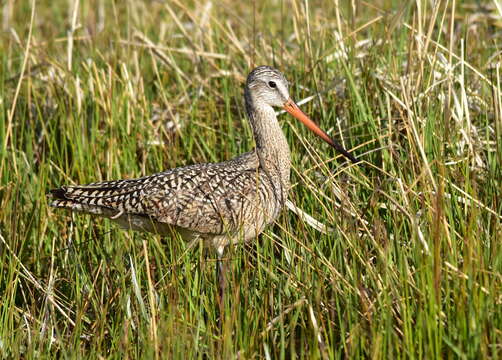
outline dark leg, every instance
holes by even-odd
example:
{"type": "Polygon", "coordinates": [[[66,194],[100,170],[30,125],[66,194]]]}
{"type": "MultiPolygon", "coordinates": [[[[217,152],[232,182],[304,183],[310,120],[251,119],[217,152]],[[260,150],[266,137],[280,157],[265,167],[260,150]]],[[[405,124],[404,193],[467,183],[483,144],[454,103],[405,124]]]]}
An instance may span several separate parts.
{"type": "Polygon", "coordinates": [[[224,252],[224,247],[222,247],[217,249],[217,257],[218,255],[216,270],[216,276],[218,280],[219,287],[218,296],[219,313],[218,320],[218,326],[221,331],[222,323],[222,319],[224,312],[224,296],[226,285],[226,263],[223,258],[224,252]]]}

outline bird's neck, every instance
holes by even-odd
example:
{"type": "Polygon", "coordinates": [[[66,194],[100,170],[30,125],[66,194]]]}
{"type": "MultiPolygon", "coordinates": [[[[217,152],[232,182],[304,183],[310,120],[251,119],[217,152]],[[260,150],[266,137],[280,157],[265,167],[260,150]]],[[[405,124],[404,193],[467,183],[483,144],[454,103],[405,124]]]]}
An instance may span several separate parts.
{"type": "Polygon", "coordinates": [[[248,114],[252,127],[256,144],[256,153],[260,161],[260,165],[270,176],[279,177],[285,190],[289,188],[290,169],[291,163],[289,146],[272,107],[267,105],[256,105],[251,101],[247,101],[246,104],[248,114]]]}

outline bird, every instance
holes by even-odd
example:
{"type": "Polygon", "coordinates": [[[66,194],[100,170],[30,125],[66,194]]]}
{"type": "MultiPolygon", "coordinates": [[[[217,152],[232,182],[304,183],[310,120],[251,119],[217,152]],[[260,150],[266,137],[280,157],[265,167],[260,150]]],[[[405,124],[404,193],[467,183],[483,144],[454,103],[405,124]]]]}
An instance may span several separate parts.
{"type": "Polygon", "coordinates": [[[289,83],[281,72],[271,66],[258,66],[248,74],[244,90],[245,108],[254,135],[255,149],[229,160],[217,163],[202,163],[171,169],[148,176],[132,179],[96,182],[85,185],[65,185],[50,191],[50,206],[109,218],[124,228],[166,235],[178,233],[184,241],[200,241],[217,252],[219,266],[217,270],[222,293],[224,286],[224,269],[221,260],[228,245],[255,240],[261,232],[278,217],[286,202],[290,185],[291,156],[287,140],[278,121],[274,107],[282,108],[304,124],[308,128],[354,163],[359,161],[328,135],[298,107],[289,94],[289,83]]]}

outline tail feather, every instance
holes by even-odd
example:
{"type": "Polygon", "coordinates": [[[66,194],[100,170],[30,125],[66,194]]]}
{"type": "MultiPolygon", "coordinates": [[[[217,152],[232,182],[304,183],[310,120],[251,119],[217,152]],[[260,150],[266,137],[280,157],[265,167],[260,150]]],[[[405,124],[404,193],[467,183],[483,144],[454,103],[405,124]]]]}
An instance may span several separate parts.
{"type": "Polygon", "coordinates": [[[65,186],[55,189],[50,190],[50,196],[52,200],[50,204],[51,207],[69,209],[88,213],[97,214],[113,212],[121,212],[125,210],[132,212],[142,212],[141,205],[136,200],[144,188],[152,185],[140,179],[128,180],[110,181],[88,184],[90,185],[65,186]],[[130,205],[131,200],[133,200],[135,206],[130,205]]]}
{"type": "Polygon", "coordinates": [[[97,215],[100,215],[110,217],[121,211],[117,208],[116,208],[102,204],[102,200],[98,202],[99,198],[91,198],[79,197],[73,198],[71,192],[72,187],[64,186],[60,188],[50,190],[50,196],[52,200],[49,205],[55,208],[65,209],[97,215]]]}
{"type": "Polygon", "coordinates": [[[74,201],[67,197],[67,189],[66,185],[56,189],[51,189],[49,195],[52,200],[49,205],[52,207],[58,208],[62,208],[73,209],[75,205],[79,204],[75,202],[74,201]]]}
{"type": "Polygon", "coordinates": [[[50,194],[53,199],[61,200],[65,200],[67,199],[65,195],[66,195],[66,187],[61,187],[56,189],[52,189],[50,190],[50,194]]]}
{"type": "Polygon", "coordinates": [[[129,194],[140,191],[150,184],[145,182],[140,179],[134,179],[132,180],[127,180],[109,181],[92,183],[87,185],[67,186],[63,186],[58,189],[51,190],[51,194],[57,198],[71,199],[84,198],[110,198],[117,196],[129,194]]]}

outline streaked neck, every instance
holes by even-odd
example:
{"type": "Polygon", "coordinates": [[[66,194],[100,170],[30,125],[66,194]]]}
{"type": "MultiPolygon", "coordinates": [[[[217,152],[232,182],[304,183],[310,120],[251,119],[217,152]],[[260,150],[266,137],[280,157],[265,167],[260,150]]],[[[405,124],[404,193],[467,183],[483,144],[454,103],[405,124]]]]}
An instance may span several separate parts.
{"type": "Polygon", "coordinates": [[[253,131],[256,144],[256,152],[260,160],[261,166],[273,176],[279,176],[286,187],[289,187],[289,182],[290,168],[291,164],[289,147],[285,136],[278,122],[275,112],[271,106],[254,102],[249,96],[246,96],[246,108],[253,131]]]}

